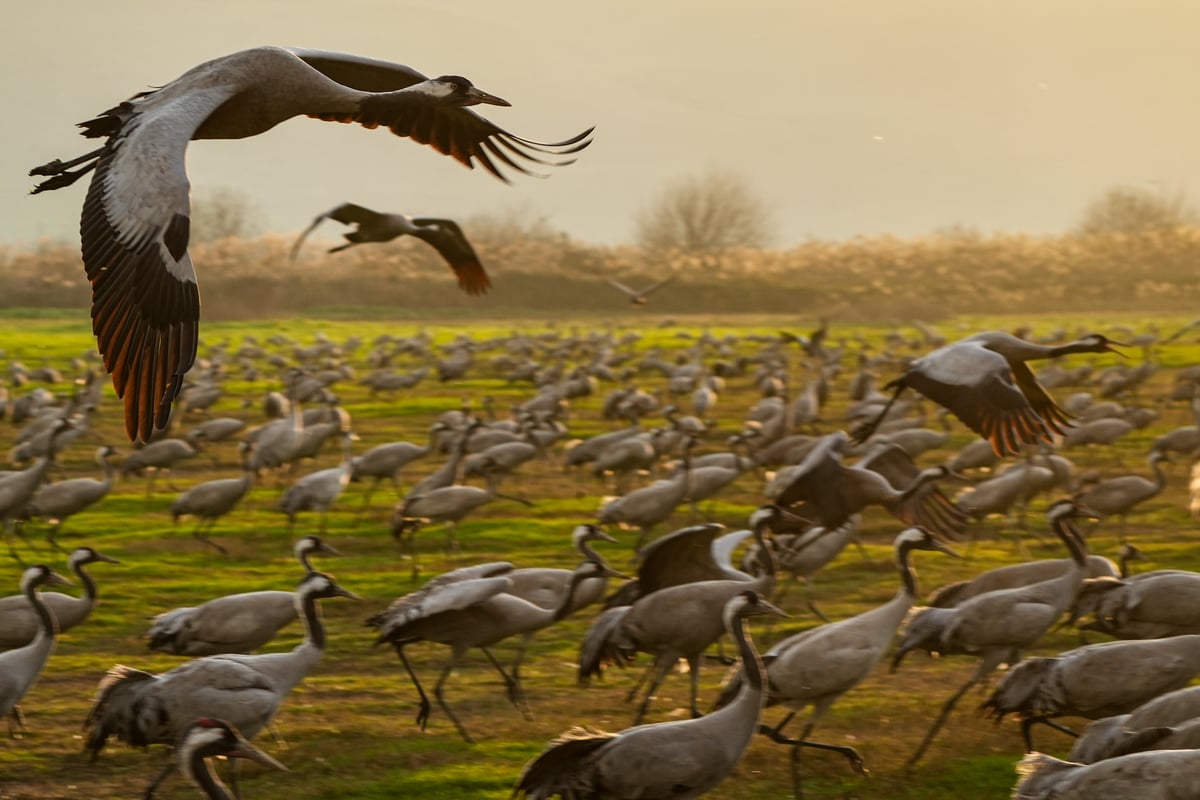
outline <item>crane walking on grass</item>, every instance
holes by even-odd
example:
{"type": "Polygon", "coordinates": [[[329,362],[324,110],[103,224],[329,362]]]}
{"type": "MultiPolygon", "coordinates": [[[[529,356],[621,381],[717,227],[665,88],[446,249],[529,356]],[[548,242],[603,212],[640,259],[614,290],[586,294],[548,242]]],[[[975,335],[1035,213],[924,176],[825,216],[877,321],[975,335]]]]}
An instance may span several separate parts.
{"type": "Polygon", "coordinates": [[[314,50],[259,47],[223,56],[196,66],[160,88],[142,92],[80,125],[84,137],[105,139],[103,146],[70,161],[55,160],[31,169],[31,175],[49,176],[34,188],[34,193],[66,187],[94,169],[81,218],[82,256],[92,288],[93,331],[118,395],[124,399],[127,432],[131,439],[147,441],[155,429],[163,429],[198,350],[199,297],[195,273],[189,254],[189,185],[183,160],[191,139],[238,139],[257,135],[292,117],[303,115],[323,120],[386,127],[396,134],[430,146],[471,168],[477,163],[505,182],[504,168],[533,175],[525,163],[558,166],[572,161],[545,158],[574,154],[590,144],[591,129],[557,143],[541,143],[515,136],[467,108],[479,104],[510,106],[509,102],[479,89],[462,76],[446,75],[431,79],[407,66],[353,55],[314,50]]]}

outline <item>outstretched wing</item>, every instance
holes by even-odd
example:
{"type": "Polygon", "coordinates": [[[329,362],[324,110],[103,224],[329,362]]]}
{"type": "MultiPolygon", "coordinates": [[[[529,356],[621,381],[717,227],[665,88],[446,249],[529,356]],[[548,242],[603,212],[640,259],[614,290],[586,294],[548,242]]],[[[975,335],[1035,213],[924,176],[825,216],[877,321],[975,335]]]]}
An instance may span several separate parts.
{"type": "Polygon", "coordinates": [[[675,276],[670,276],[644,289],[640,294],[643,297],[647,297],[658,289],[674,280],[675,276]]]}
{"type": "Polygon", "coordinates": [[[369,224],[379,219],[383,215],[364,207],[350,203],[344,203],[317,216],[312,222],[300,235],[294,244],[290,253],[290,260],[295,260],[307,236],[326,219],[331,219],[344,224],[355,224],[360,225],[369,224]]]}
{"type": "Polygon", "coordinates": [[[479,258],[459,225],[454,220],[431,218],[415,218],[411,221],[418,229],[414,234],[435,248],[457,275],[459,286],[469,295],[483,295],[491,286],[490,280],[479,258]]]}
{"type": "Polygon", "coordinates": [[[155,428],[165,428],[172,403],[196,357],[199,311],[196,277],[187,249],[189,237],[189,187],[185,167],[185,147],[198,126],[235,92],[228,87],[214,86],[174,101],[158,103],[151,111],[135,111],[106,144],[89,187],[81,219],[82,258],[91,284],[93,330],[118,396],[124,399],[127,432],[131,439],[147,441],[155,428]]]}
{"type": "Polygon", "coordinates": [[[364,99],[356,113],[320,113],[309,115],[323,120],[362,124],[370,129],[383,125],[396,134],[431,146],[472,169],[477,161],[500,180],[510,182],[500,169],[505,166],[527,175],[537,175],[519,161],[546,166],[564,166],[575,159],[547,160],[545,156],[568,156],[589,146],[593,127],[561,142],[544,143],[522,138],[510,133],[465,107],[440,105],[425,96],[398,91],[427,79],[423,74],[403,65],[345,54],[303,49],[291,49],[294,54],[333,80],[361,91],[381,93],[364,99]]]}
{"type": "Polygon", "coordinates": [[[626,285],[613,279],[608,279],[608,283],[615,288],[631,297],[636,297],[638,293],[634,290],[626,285]]]}

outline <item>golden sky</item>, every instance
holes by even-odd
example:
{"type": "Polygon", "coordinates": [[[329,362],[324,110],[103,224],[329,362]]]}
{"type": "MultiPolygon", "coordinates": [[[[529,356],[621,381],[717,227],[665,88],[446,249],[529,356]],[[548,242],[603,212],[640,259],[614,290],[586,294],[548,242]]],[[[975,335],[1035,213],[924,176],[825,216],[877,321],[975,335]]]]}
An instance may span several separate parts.
{"type": "Polygon", "coordinates": [[[166,83],[200,61],[259,44],[293,45],[356,53],[408,64],[428,74],[458,73],[512,102],[512,109],[484,107],[485,116],[523,137],[553,142],[596,124],[595,145],[547,180],[517,179],[511,187],[385,132],[299,118],[246,141],[194,143],[189,150],[189,173],[194,189],[237,188],[262,209],[269,229],[296,233],[316,214],[347,200],[386,211],[452,217],[514,212],[540,218],[586,242],[631,240],[635,216],[672,180],[711,168],[739,172],[774,209],[779,244],[884,232],[910,236],[958,224],[989,231],[1059,231],[1072,227],[1086,202],[1116,183],[1200,196],[1200,110],[1195,83],[1200,70],[1200,4],[1190,0],[896,0],[757,2],[646,0],[495,2],[491,0],[210,0],[191,2],[124,0],[11,1],[0,31],[0,96],[8,113],[0,159],[0,244],[75,237],[85,185],[28,198],[30,166],[83,153],[91,144],[73,126],[150,85],[166,83]]]}

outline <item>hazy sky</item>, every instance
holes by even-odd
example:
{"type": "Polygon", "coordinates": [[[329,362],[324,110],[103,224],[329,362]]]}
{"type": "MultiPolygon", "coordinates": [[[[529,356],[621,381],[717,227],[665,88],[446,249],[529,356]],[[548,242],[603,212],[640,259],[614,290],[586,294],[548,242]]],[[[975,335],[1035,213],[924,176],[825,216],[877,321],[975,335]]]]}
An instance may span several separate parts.
{"type": "Polygon", "coordinates": [[[251,140],[194,143],[189,150],[189,173],[194,189],[236,188],[261,207],[270,230],[297,232],[316,214],[344,201],[413,214],[455,216],[514,211],[541,217],[585,242],[628,242],[636,215],[672,180],[710,168],[737,171],[775,210],[779,244],[889,232],[909,236],[956,224],[992,231],[1059,231],[1073,226],[1086,203],[1112,184],[1127,183],[1200,197],[1200,108],[1194,83],[1200,70],[1200,4],[1192,0],[884,0],[849,2],[650,0],[495,2],[491,0],[210,0],[182,3],[166,0],[65,0],[11,3],[0,31],[0,98],[7,113],[0,159],[0,242],[19,243],[45,236],[75,238],[86,184],[29,198],[30,166],[80,154],[93,143],[78,136],[74,124],[210,58],[259,44],[292,45],[357,53],[408,64],[428,74],[458,73],[512,102],[512,109],[484,107],[484,115],[518,135],[552,142],[596,124],[594,146],[548,180],[518,179],[510,186],[384,131],[299,118],[251,140]]]}

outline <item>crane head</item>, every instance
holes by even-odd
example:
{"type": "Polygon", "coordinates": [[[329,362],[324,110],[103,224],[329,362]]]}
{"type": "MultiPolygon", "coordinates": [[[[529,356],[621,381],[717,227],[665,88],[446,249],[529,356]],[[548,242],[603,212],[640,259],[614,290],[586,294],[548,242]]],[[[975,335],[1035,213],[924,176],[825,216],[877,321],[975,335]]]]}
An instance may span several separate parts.
{"type": "Polygon", "coordinates": [[[511,103],[499,97],[483,91],[474,86],[470,80],[464,77],[455,75],[444,75],[426,81],[419,90],[431,96],[448,105],[467,106],[482,104],[510,107],[511,103]]]}

